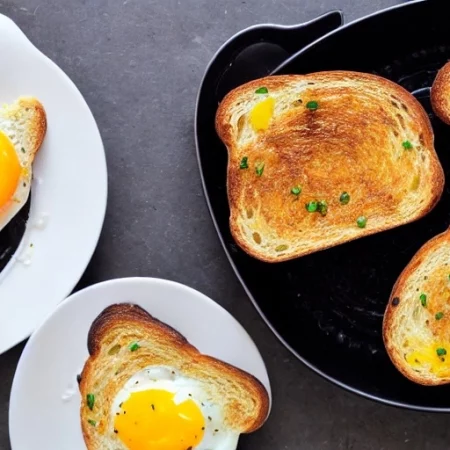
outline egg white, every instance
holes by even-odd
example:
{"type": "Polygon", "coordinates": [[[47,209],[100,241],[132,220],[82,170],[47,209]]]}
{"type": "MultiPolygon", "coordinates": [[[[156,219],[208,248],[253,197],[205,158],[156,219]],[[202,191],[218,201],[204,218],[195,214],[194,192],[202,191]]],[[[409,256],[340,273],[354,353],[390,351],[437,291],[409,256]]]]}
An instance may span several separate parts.
{"type": "Polygon", "coordinates": [[[194,401],[203,414],[205,426],[204,436],[200,444],[192,449],[195,450],[236,450],[239,437],[239,434],[224,427],[223,412],[220,404],[215,403],[211,397],[203,390],[201,383],[194,379],[186,377],[169,367],[161,366],[150,366],[133,375],[118,393],[113,402],[111,410],[112,422],[114,422],[114,416],[122,411],[119,405],[130,397],[131,393],[153,389],[164,390],[175,394],[174,400],[177,405],[187,400],[194,401]]]}

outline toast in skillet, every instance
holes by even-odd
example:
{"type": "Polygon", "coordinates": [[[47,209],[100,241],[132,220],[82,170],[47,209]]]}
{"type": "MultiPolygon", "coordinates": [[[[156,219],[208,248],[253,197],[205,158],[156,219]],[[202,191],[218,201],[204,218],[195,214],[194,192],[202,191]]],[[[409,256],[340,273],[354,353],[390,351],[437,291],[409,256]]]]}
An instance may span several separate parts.
{"type": "Polygon", "coordinates": [[[437,385],[450,383],[450,229],[429,241],[418,251],[399,277],[394,287],[385,313],[383,325],[383,335],[386,348],[391,360],[399,371],[410,380],[423,385],[437,385]]]}
{"type": "Polygon", "coordinates": [[[168,445],[167,439],[178,440],[180,431],[168,412],[171,406],[166,400],[159,402],[164,396],[158,391],[155,400],[138,412],[141,425],[134,423],[123,424],[125,420],[133,415],[132,406],[126,406],[126,398],[116,407],[115,402],[125,385],[132,392],[133,387],[144,392],[166,389],[170,392],[176,392],[179,404],[181,391],[188,389],[189,399],[195,401],[203,416],[204,423],[198,427],[196,439],[200,437],[201,429],[206,430],[200,445],[185,440],[183,445],[172,445],[174,449],[234,448],[240,433],[248,433],[260,428],[267,418],[269,407],[268,393],[261,383],[251,375],[233,366],[201,353],[173,328],[159,321],[138,306],[130,304],[116,304],[105,309],[92,324],[88,338],[89,357],[82,372],[79,387],[83,399],[80,412],[82,429],[86,445],[89,450],[159,448],[152,440],[153,429],[166,429],[168,436],[158,436],[168,445]],[[226,439],[229,446],[220,447],[217,443],[226,439]],[[134,382],[133,377],[141,373],[140,384],[134,382]],[[145,439],[145,445],[140,446],[138,439],[145,439]],[[198,399],[199,392],[207,396],[198,399]],[[207,431],[213,426],[213,436],[207,431]],[[172,420],[169,424],[164,420],[168,418],[172,420]],[[149,424],[143,426],[148,418],[149,424]],[[127,443],[135,438],[134,443],[127,443]]]}
{"type": "Polygon", "coordinates": [[[431,101],[432,107],[437,116],[443,121],[448,124],[450,124],[450,62],[448,62],[439,70],[431,89],[431,101]]]}
{"type": "Polygon", "coordinates": [[[427,115],[417,100],[402,87],[381,77],[363,73],[332,71],[301,75],[272,76],[250,82],[231,91],[221,102],[216,115],[216,131],[228,150],[227,187],[230,210],[230,228],[235,241],[251,256],[267,262],[285,261],[414,221],[428,213],[440,198],[444,183],[444,175],[433,145],[433,132],[427,115]]]}

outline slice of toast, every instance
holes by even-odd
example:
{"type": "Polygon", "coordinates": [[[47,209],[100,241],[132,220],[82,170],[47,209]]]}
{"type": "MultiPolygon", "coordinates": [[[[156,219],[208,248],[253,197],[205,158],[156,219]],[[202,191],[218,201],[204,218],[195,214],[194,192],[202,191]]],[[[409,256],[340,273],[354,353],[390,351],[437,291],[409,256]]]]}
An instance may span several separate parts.
{"type": "Polygon", "coordinates": [[[450,383],[450,229],[429,241],[420,249],[400,275],[394,287],[385,313],[383,325],[383,336],[387,352],[395,366],[404,376],[417,383],[424,385],[437,385],[450,383]]]}
{"type": "Polygon", "coordinates": [[[444,183],[443,171],[435,151],[433,133],[427,114],[417,100],[402,87],[381,77],[356,72],[335,71],[300,75],[272,76],[250,82],[231,91],[221,103],[216,114],[216,131],[228,150],[227,188],[230,211],[230,228],[235,241],[249,254],[263,261],[274,262],[288,260],[413,221],[427,214],[440,198],[444,183]]]}
{"type": "Polygon", "coordinates": [[[114,416],[111,412],[114,398],[128,380],[139,371],[150,366],[164,366],[185,377],[196,380],[216,402],[220,402],[224,413],[225,427],[239,433],[251,432],[262,426],[268,415],[269,399],[267,391],[255,377],[233,366],[201,353],[173,328],[159,321],[138,306],[130,304],[116,304],[105,309],[92,324],[88,338],[88,348],[90,355],[82,372],[79,386],[83,402],[80,409],[82,430],[88,450],[121,449],[125,448],[114,432],[114,416]],[[89,405],[88,394],[95,395],[95,405],[89,405]],[[130,351],[130,343],[139,343],[139,348],[135,351],[130,351]]]}
{"type": "Polygon", "coordinates": [[[433,83],[431,90],[431,101],[432,107],[436,115],[445,123],[450,124],[450,62],[448,62],[440,69],[433,83]]]}
{"type": "Polygon", "coordinates": [[[32,177],[32,165],[35,155],[42,145],[46,132],[47,125],[46,114],[42,104],[35,97],[21,97],[11,104],[6,104],[0,107],[0,132],[4,134],[9,140],[18,156],[23,169],[21,175],[21,177],[14,193],[14,198],[7,205],[0,209],[0,230],[4,228],[26,203],[29,196],[30,188],[32,177]]]}
{"type": "Polygon", "coordinates": [[[21,147],[25,149],[31,163],[35,155],[41,146],[45,136],[47,127],[47,122],[45,110],[39,100],[33,97],[19,97],[14,103],[3,106],[0,110],[0,130],[9,137],[14,147],[20,151],[21,147]]]}

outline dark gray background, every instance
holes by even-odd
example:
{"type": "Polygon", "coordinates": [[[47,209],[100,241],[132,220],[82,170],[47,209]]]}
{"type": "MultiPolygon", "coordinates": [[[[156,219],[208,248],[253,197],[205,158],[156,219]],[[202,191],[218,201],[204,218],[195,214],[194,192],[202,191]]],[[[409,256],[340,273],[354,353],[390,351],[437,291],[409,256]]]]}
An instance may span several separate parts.
{"type": "MultiPolygon", "coordinates": [[[[357,397],[329,384],[305,368],[279,343],[260,319],[235,277],[221,248],[204,201],[195,154],[193,129],[194,107],[197,90],[206,65],[222,42],[244,27],[261,22],[277,22],[287,24],[305,21],[334,8],[343,9],[347,21],[400,2],[393,0],[234,0],[224,1],[202,0],[99,0],[95,1],[43,0],[0,1],[0,11],[15,20],[33,42],[71,77],[84,95],[96,118],[104,141],[109,171],[109,202],[105,224],[98,248],[80,286],[115,277],[136,276],[155,276],[176,280],[204,292],[229,310],[246,328],[257,344],[266,362],[272,383],[274,399],[273,411],[266,425],[254,435],[242,436],[240,450],[251,450],[421,449],[448,449],[450,444],[450,430],[448,416],[410,412],[383,406],[357,397]]],[[[9,449],[8,428],[8,405],[11,382],[23,344],[0,357],[0,449],[9,449]]]]}

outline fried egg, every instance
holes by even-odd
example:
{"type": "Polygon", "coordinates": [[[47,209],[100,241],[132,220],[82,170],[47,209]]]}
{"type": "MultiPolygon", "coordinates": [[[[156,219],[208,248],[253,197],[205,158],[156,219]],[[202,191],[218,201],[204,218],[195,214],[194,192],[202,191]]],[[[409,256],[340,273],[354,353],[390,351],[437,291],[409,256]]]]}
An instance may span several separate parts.
{"type": "Polygon", "coordinates": [[[32,163],[36,152],[41,145],[46,131],[46,119],[45,112],[41,104],[35,98],[20,98],[17,102],[11,105],[7,105],[0,109],[0,230],[4,228],[25,204],[29,196],[32,176],[32,163]]]}
{"type": "Polygon", "coordinates": [[[204,390],[201,384],[197,380],[186,377],[169,367],[159,367],[151,366],[134,374],[117,394],[112,404],[111,412],[114,425],[114,432],[127,450],[236,450],[239,434],[225,427],[222,408],[204,390]]]}

